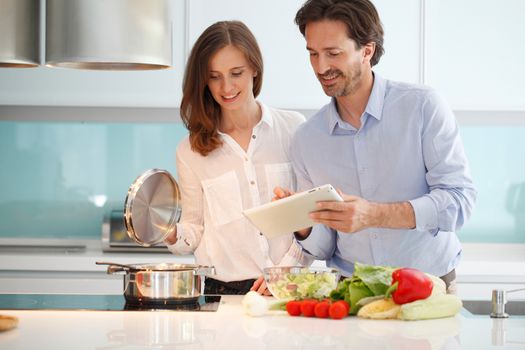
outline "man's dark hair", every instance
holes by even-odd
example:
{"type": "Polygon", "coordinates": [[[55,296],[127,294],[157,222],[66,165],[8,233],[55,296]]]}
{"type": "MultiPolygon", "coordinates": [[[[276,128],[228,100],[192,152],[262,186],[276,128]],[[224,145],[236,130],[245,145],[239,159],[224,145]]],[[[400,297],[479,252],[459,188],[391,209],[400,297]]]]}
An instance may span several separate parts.
{"type": "Polygon", "coordinates": [[[371,42],[375,42],[375,51],[371,61],[371,66],[376,65],[379,61],[384,52],[383,41],[383,28],[377,11],[373,4],[368,0],[307,0],[298,11],[295,18],[295,21],[304,37],[307,23],[324,20],[341,21],[346,24],[348,37],[355,41],[358,49],[371,42]]]}

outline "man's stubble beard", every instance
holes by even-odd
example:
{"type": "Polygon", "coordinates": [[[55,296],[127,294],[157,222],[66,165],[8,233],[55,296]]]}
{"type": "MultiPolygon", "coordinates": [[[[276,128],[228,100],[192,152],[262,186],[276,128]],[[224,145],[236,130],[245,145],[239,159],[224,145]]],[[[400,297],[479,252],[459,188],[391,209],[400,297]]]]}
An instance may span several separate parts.
{"type": "Polygon", "coordinates": [[[343,75],[344,79],[344,85],[341,87],[334,86],[332,87],[326,87],[322,85],[324,91],[327,96],[334,97],[342,97],[350,95],[354,93],[358,90],[361,85],[361,81],[362,71],[360,66],[356,65],[354,70],[347,73],[343,75]]]}

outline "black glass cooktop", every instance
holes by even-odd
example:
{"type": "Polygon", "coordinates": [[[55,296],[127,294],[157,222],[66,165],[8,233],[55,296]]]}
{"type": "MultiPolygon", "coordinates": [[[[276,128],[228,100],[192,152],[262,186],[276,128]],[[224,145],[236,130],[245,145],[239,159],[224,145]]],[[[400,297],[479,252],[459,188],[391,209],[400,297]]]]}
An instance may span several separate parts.
{"type": "Polygon", "coordinates": [[[158,302],[154,303],[149,302],[145,303],[135,302],[132,304],[125,301],[124,295],[88,295],[66,294],[0,294],[0,309],[7,310],[84,310],[107,311],[204,311],[210,312],[217,311],[220,302],[221,296],[215,295],[210,295],[202,296],[190,301],[171,303],[158,302]]]}

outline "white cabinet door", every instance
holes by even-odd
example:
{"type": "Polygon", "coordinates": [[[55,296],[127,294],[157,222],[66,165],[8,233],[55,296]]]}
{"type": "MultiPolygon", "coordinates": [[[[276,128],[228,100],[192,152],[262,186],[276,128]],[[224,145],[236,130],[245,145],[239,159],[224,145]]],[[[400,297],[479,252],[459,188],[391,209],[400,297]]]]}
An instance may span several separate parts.
{"type": "MultiPolygon", "coordinates": [[[[275,107],[298,109],[317,109],[329,101],[323,92],[311,68],[304,39],[294,23],[295,14],[304,2],[303,0],[259,0],[255,1],[235,0],[214,1],[206,0],[190,0],[189,5],[189,41],[190,47],[206,27],[218,21],[235,19],[243,21],[252,31],[256,37],[262,50],[265,67],[265,76],[260,99],[275,107]]],[[[376,68],[377,72],[391,79],[418,82],[419,72],[419,0],[377,0],[376,3],[386,29],[386,54],[376,68]]]]}
{"type": "Polygon", "coordinates": [[[420,0],[373,0],[374,3],[379,13],[384,29],[384,43],[385,53],[374,70],[384,77],[388,79],[413,83],[422,83],[422,76],[421,71],[422,67],[420,63],[422,57],[421,32],[421,15],[420,0]]]}
{"type": "Polygon", "coordinates": [[[304,1],[300,0],[259,0],[255,1],[235,0],[214,1],[206,0],[189,0],[189,27],[188,32],[190,48],[206,27],[218,21],[225,20],[241,20],[249,27],[257,39],[263,55],[264,65],[264,79],[260,99],[273,107],[288,108],[318,108],[328,101],[311,69],[304,39],[294,23],[295,14],[304,1]]]}
{"type": "Polygon", "coordinates": [[[523,18],[525,11],[525,0],[503,0],[499,1],[479,0],[427,0],[428,25],[427,38],[428,44],[427,83],[440,91],[456,110],[525,110],[525,90],[522,85],[525,80],[525,70],[522,65],[525,60],[525,22],[523,18]]]}
{"type": "Polygon", "coordinates": [[[4,68],[0,69],[0,105],[28,105],[61,106],[162,107],[179,107],[182,94],[181,88],[184,65],[184,42],[185,38],[184,25],[185,2],[181,0],[171,0],[170,8],[173,30],[173,67],[167,70],[153,71],[94,71],[41,67],[30,69],[14,69],[4,68]]]}

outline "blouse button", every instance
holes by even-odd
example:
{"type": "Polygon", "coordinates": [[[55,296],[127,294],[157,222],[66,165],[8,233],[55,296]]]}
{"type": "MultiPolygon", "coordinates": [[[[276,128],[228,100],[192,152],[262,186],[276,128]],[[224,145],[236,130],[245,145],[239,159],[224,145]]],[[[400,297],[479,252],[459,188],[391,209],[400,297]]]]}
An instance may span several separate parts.
{"type": "Polygon", "coordinates": [[[252,135],[252,139],[256,139],[256,135],[252,135]]]}
{"type": "Polygon", "coordinates": [[[255,181],[251,181],[250,183],[251,185],[255,185],[255,181]]]}

